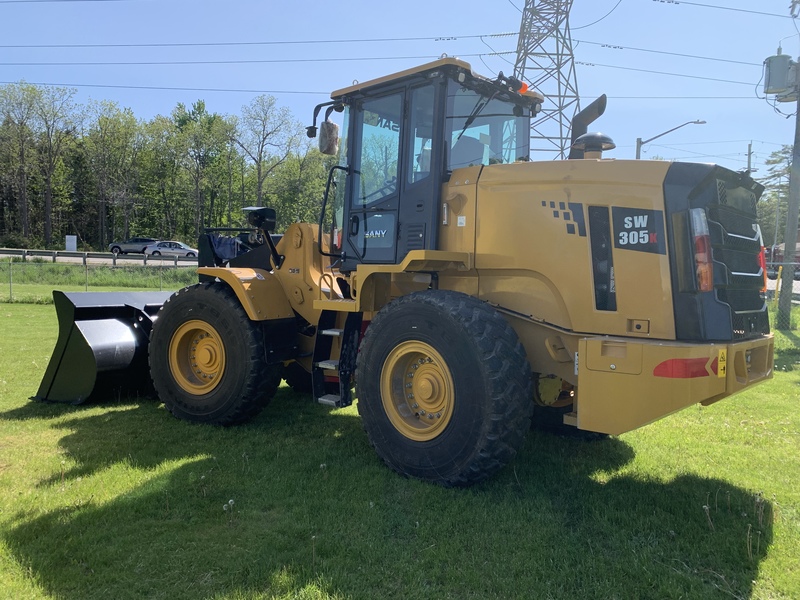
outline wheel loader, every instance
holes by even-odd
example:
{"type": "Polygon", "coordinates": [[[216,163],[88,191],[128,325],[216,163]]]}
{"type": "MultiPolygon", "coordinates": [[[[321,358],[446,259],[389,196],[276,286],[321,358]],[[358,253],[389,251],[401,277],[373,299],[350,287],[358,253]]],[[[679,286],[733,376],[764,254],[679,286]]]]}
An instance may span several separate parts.
{"type": "Polygon", "coordinates": [[[173,293],[53,293],[61,332],[36,399],[77,403],[125,385],[152,386],[168,410],[180,419],[226,426],[244,422],[260,412],[275,393],[282,379],[327,406],[341,408],[356,401],[368,439],[383,462],[399,473],[448,486],[469,486],[494,474],[515,457],[533,423],[574,433],[622,434],[693,404],[709,405],[772,377],[773,347],[765,301],[765,265],[755,207],[764,188],[747,176],[715,165],[602,158],[614,143],[605,135],[588,133],[588,126],[606,109],[603,96],[575,116],[569,160],[531,161],[530,120],[540,112],[544,98],[513,77],[483,78],[461,59],[444,59],[339,90],[315,109],[309,137],[318,137],[321,152],[339,157],[329,173],[317,223],[293,223],[275,244],[276,211],[258,206],[248,211],[248,229],[237,236],[212,232],[200,238],[199,284],[173,293]]]}

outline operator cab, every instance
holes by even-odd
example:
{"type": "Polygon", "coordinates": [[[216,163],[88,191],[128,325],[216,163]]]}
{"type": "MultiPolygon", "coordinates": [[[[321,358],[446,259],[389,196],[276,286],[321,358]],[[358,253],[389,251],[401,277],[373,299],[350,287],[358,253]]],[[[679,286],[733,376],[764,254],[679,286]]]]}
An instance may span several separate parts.
{"type": "Polygon", "coordinates": [[[325,233],[332,241],[330,254],[337,259],[340,271],[347,273],[364,263],[397,264],[412,250],[436,249],[441,189],[455,170],[470,166],[512,163],[529,158],[530,118],[540,110],[543,98],[512,77],[500,76],[493,81],[473,74],[470,65],[457,59],[446,58],[417,68],[333,92],[332,101],[316,107],[313,125],[307,129],[310,137],[316,136],[316,118],[322,107],[328,106],[325,121],[321,125],[320,150],[330,154],[336,146],[330,138],[337,135],[328,118],[333,110],[343,112],[342,140],[338,147],[338,164],[330,171],[320,222],[320,237],[325,233]]]}

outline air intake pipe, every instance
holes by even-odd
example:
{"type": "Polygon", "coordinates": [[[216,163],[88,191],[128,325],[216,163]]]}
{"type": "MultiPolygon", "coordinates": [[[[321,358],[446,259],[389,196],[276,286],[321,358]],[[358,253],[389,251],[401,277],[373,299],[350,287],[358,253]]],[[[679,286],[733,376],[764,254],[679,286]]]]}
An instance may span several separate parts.
{"type": "Polygon", "coordinates": [[[607,103],[607,96],[603,94],[574,116],[571,124],[572,128],[571,137],[571,150],[568,159],[580,159],[584,158],[584,151],[574,147],[575,141],[581,136],[588,132],[588,126],[597,119],[604,113],[607,103]]]}

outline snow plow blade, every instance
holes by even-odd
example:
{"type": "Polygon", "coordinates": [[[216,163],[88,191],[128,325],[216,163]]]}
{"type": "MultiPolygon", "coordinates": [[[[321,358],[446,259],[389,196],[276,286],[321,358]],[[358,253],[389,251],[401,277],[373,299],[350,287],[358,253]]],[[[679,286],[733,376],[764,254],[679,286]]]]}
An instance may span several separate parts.
{"type": "Polygon", "coordinates": [[[54,351],[34,400],[79,404],[102,393],[116,396],[147,392],[150,384],[147,362],[147,348],[154,316],[172,292],[70,292],[52,291],[58,319],[59,334],[54,351]]]}

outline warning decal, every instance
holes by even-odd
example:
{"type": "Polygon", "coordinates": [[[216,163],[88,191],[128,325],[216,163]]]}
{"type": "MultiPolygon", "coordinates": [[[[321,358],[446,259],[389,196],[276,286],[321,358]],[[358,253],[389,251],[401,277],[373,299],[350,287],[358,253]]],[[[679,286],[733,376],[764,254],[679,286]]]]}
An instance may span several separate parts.
{"type": "Polygon", "coordinates": [[[727,373],[727,351],[728,350],[724,349],[719,350],[717,369],[717,373],[719,378],[725,378],[727,373]]]}

